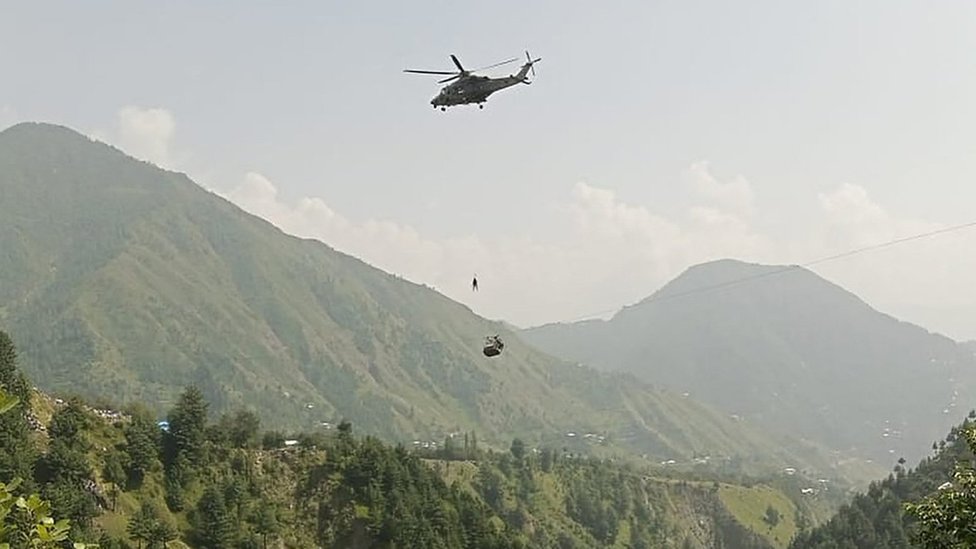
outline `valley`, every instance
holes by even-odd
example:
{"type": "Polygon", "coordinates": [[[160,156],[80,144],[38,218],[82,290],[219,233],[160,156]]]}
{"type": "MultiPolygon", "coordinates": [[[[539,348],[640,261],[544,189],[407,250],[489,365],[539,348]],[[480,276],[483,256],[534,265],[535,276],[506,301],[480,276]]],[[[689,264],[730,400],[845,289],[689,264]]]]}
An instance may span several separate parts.
{"type": "Polygon", "coordinates": [[[236,544],[331,545],[366,547],[380,539],[402,539],[407,528],[424,544],[476,539],[485,546],[711,547],[786,548],[798,536],[825,524],[855,490],[886,474],[892,463],[919,459],[941,430],[954,426],[973,391],[973,343],[961,344],[885,315],[809,271],[723,260],[693,267],[658,292],[607,320],[521,329],[481,317],[431,288],[388,274],[319,242],[290,236],[176,173],[160,169],[61,126],[23,123],[0,132],[0,327],[12,337],[6,376],[21,369],[37,385],[30,412],[7,426],[30,437],[32,450],[7,465],[11,472],[36,459],[33,483],[77,524],[79,537],[111,547],[150,538],[131,522],[142,516],[158,535],[194,547],[215,535],[236,544]],[[442,503],[412,515],[390,490],[439,498],[442,503]],[[492,359],[482,356],[480,344],[485,333],[499,333],[506,342],[504,353],[492,359]],[[50,461],[63,441],[81,469],[50,461]],[[236,533],[210,528],[229,520],[240,525],[236,533]],[[94,481],[88,496],[76,481],[94,481]]]}

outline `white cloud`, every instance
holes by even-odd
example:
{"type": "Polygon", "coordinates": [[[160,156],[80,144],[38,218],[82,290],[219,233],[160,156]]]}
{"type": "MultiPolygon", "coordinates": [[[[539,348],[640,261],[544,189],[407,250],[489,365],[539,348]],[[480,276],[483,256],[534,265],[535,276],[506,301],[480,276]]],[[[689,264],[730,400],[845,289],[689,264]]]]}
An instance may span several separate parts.
{"type": "Polygon", "coordinates": [[[820,193],[818,197],[822,208],[827,215],[830,222],[848,224],[852,223],[875,222],[886,219],[887,215],[881,207],[869,198],[866,190],[860,186],[846,183],[830,193],[820,193]]]}
{"type": "Polygon", "coordinates": [[[576,184],[572,193],[573,201],[566,209],[572,213],[578,230],[582,232],[593,233],[612,238],[648,237],[652,235],[675,236],[678,231],[677,226],[665,219],[654,215],[644,208],[632,206],[620,201],[612,190],[597,188],[581,182],[576,184]]]}
{"type": "Polygon", "coordinates": [[[866,189],[861,186],[845,183],[832,192],[818,194],[819,202],[824,213],[830,241],[853,246],[863,246],[933,230],[940,228],[939,224],[903,218],[896,218],[869,197],[866,189]]]}
{"type": "MultiPolygon", "coordinates": [[[[817,272],[839,283],[883,311],[959,338],[976,338],[976,330],[971,329],[971,319],[976,307],[976,294],[968,290],[976,276],[976,230],[970,229],[900,243],[813,267],[817,272]]],[[[818,196],[825,221],[817,237],[808,246],[810,255],[828,256],[944,229],[949,225],[895,215],[873,200],[862,186],[845,184],[832,191],[818,196]]]]}
{"type": "Polygon", "coordinates": [[[5,104],[0,106],[0,131],[14,124],[18,121],[18,116],[16,111],[9,105],[5,104]]]}
{"type": "MultiPolygon", "coordinates": [[[[741,175],[722,181],[713,174],[708,161],[692,164],[683,174],[696,203],[682,217],[668,217],[622,199],[612,190],[578,182],[556,210],[563,214],[566,230],[556,239],[542,240],[529,234],[516,238],[484,238],[474,234],[435,239],[424,235],[410,225],[383,219],[351,220],[336,211],[321,197],[306,197],[291,203],[282,200],[274,183],[260,173],[250,171],[226,198],[294,235],[317,239],[386,271],[432,286],[485,316],[527,325],[605,315],[620,307],[641,300],[689,266],[709,260],[729,257],[765,263],[796,263],[931,230],[941,225],[894,215],[872,200],[865,188],[848,183],[817,196],[822,214],[820,225],[792,229],[808,235],[805,239],[785,241],[776,234],[760,234],[752,224],[757,215],[752,185],[741,175]],[[477,273],[482,291],[473,294],[469,285],[472,274],[477,273]]],[[[881,309],[958,337],[976,337],[976,330],[967,327],[976,308],[976,292],[962,292],[976,277],[976,257],[972,233],[934,237],[931,242],[910,244],[815,266],[815,270],[859,295],[881,309]]],[[[110,132],[95,132],[95,137],[114,143],[126,152],[172,169],[175,119],[167,109],[129,106],[119,110],[115,128],[110,132]]],[[[0,111],[0,120],[15,113],[6,107],[0,111]]]]}
{"type": "Polygon", "coordinates": [[[684,176],[701,198],[711,202],[713,206],[723,209],[742,217],[751,217],[755,212],[755,207],[752,186],[744,176],[738,175],[725,182],[720,181],[712,174],[710,163],[706,161],[701,161],[693,164],[686,170],[684,176]]]}
{"type": "Polygon", "coordinates": [[[109,132],[98,130],[93,133],[93,137],[113,144],[131,156],[151,162],[161,167],[172,169],[177,163],[172,154],[172,143],[174,138],[176,125],[173,115],[166,108],[152,107],[127,106],[120,109],[117,114],[115,127],[109,132]]]}
{"type": "Polygon", "coordinates": [[[356,256],[378,267],[423,281],[431,280],[424,276],[430,273],[429,264],[441,254],[440,245],[423,239],[413,228],[386,221],[369,220],[355,225],[328,206],[320,197],[304,197],[292,206],[279,199],[277,188],[267,177],[255,172],[246,173],[243,183],[225,196],[246,210],[270,221],[286,232],[302,237],[318,239],[336,248],[356,256]]]}
{"type": "MultiPolygon", "coordinates": [[[[785,242],[757,232],[740,212],[751,203],[751,191],[743,177],[731,187],[712,186],[705,196],[722,198],[713,205],[691,207],[685,219],[671,219],[623,200],[612,190],[577,182],[559,210],[566,216],[568,230],[558,239],[542,241],[531,236],[486,239],[473,235],[431,240],[410,226],[388,220],[350,220],[331,208],[323,199],[308,197],[289,205],[279,198],[276,186],[260,173],[249,173],[228,198],[292,234],[315,238],[382,269],[434,287],[446,295],[472,307],[478,314],[526,325],[604,315],[650,294],[690,265],[725,257],[768,263],[800,262],[929,231],[941,225],[894,216],[870,198],[864,188],[847,183],[818,197],[823,217],[805,242],[785,242]],[[470,276],[478,273],[481,292],[470,292],[470,276]]],[[[814,267],[818,272],[859,295],[881,310],[961,338],[966,336],[964,319],[976,308],[976,297],[961,297],[959,293],[976,275],[972,234],[960,233],[871,252],[814,267]]],[[[703,163],[688,170],[708,183],[703,163]]]]}
{"type": "Polygon", "coordinates": [[[570,230],[560,239],[544,243],[530,237],[485,239],[475,236],[461,236],[437,240],[424,237],[413,227],[387,220],[351,221],[333,210],[321,198],[304,198],[291,205],[280,200],[275,185],[260,173],[250,173],[227,197],[248,211],[268,219],[288,233],[315,238],[382,269],[435,287],[442,293],[467,304],[481,314],[526,325],[599,313],[643,298],[686,266],[710,259],[731,256],[755,259],[769,251],[769,243],[737,218],[714,209],[702,208],[692,212],[685,226],[619,199],[613,191],[578,182],[561,210],[568,215],[570,230]],[[475,272],[480,277],[481,292],[471,294],[468,282],[475,272]]]}

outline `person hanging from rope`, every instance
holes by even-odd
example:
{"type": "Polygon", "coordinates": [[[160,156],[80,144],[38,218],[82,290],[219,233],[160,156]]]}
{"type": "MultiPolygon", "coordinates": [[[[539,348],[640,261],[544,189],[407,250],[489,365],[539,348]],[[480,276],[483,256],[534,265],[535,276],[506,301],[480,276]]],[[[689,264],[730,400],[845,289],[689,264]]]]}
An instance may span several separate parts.
{"type": "Polygon", "coordinates": [[[472,291],[478,291],[478,283],[477,276],[476,273],[472,280],[472,291]]]}

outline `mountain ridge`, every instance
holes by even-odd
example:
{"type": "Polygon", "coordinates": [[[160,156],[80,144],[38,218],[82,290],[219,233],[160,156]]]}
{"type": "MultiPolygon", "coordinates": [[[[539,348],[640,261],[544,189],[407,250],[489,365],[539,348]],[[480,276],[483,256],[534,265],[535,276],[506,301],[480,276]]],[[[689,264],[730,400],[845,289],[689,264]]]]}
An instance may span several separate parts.
{"type": "Polygon", "coordinates": [[[646,299],[620,311],[609,320],[577,324],[552,324],[522,331],[522,337],[548,352],[610,371],[626,371],[674,391],[684,391],[715,407],[781,432],[792,430],[807,438],[878,460],[901,456],[918,456],[938,434],[951,426],[951,412],[974,388],[972,354],[949,338],[879,312],[857,296],[801,267],[750,264],[734,260],[722,260],[691,267],[646,299]]]}
{"type": "Polygon", "coordinates": [[[654,456],[675,457],[703,454],[747,456],[746,462],[803,463],[809,459],[706,407],[620,375],[602,373],[556,360],[522,343],[500,323],[486,320],[429,288],[383,272],[316,240],[296,238],[193,183],[185,174],[162,170],[61,126],[23,124],[0,132],[0,271],[0,321],[18,342],[25,371],[49,390],[93,396],[108,395],[120,403],[143,399],[159,410],[167,408],[186,384],[199,385],[218,412],[245,406],[260,411],[269,425],[308,427],[349,418],[366,431],[392,439],[435,438],[460,430],[475,430],[501,444],[515,436],[596,451],[602,450],[567,438],[566,432],[598,433],[622,447],[654,456]],[[486,361],[479,350],[485,333],[501,333],[508,343],[500,360],[486,361]]]}

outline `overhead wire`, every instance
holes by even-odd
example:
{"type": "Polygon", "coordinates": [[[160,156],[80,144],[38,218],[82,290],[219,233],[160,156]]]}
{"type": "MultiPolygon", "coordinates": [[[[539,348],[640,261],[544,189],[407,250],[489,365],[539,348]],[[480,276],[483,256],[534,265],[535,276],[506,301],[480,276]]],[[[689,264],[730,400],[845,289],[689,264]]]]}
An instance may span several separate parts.
{"type": "MultiPolygon", "coordinates": [[[[803,268],[828,262],[912,241],[961,230],[972,227],[976,227],[976,221],[972,221],[905,237],[898,238],[823,257],[803,263],[784,266],[778,269],[755,274],[715,284],[664,295],[657,292],[641,302],[663,301],[725,288],[762,278],[773,276],[803,268]]],[[[571,323],[596,318],[608,313],[623,310],[626,306],[595,312],[562,322],[571,323]]]]}

